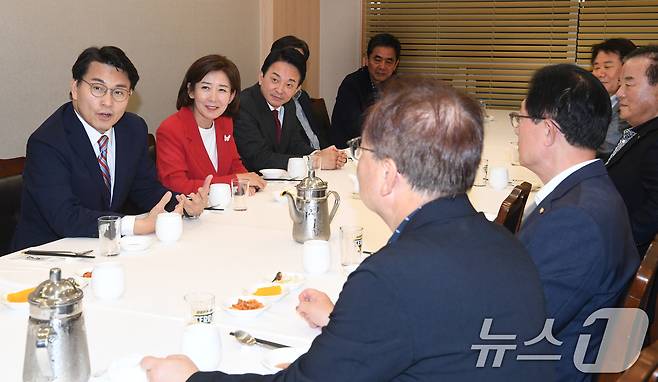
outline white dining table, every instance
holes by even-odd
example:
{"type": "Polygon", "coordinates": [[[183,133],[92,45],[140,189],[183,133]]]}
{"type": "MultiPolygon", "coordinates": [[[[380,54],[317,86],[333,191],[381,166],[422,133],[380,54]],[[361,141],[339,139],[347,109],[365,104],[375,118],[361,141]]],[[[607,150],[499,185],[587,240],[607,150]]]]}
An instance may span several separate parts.
{"type": "MultiPolygon", "coordinates": [[[[354,186],[349,174],[356,174],[356,164],[350,160],[344,169],[331,171],[323,170],[316,174],[328,183],[328,189],[338,191],[341,200],[339,209],[331,224],[331,268],[326,274],[306,276],[305,285],[273,304],[260,316],[249,319],[236,318],[219,307],[229,297],[244,294],[245,287],[271,280],[277,271],[303,273],[301,245],[292,239],[292,223],[286,202],[274,197],[285,189],[294,189],[296,182],[270,182],[264,190],[249,198],[247,211],[205,211],[199,219],[184,220],[182,237],[174,243],[161,243],[152,235],[152,245],[144,252],[123,252],[112,258],[96,256],[93,260],[51,257],[40,260],[26,260],[24,254],[17,252],[0,258],[0,294],[34,286],[47,279],[49,268],[60,267],[66,277],[89,271],[99,262],[118,261],[123,267],[126,275],[124,296],[115,301],[96,300],[89,286],[84,289],[84,313],[93,375],[101,375],[113,360],[129,356],[162,355],[181,352],[181,338],[189,308],[182,297],[188,293],[202,290],[216,295],[217,306],[213,324],[220,328],[222,343],[222,360],[218,369],[230,373],[269,373],[261,361],[268,349],[241,345],[228,332],[238,329],[245,330],[258,337],[293,346],[308,347],[321,330],[310,328],[295,310],[299,291],[305,288],[315,288],[326,292],[335,302],[348,274],[340,265],[339,227],[343,225],[359,225],[364,227],[364,250],[374,252],[385,245],[390,235],[390,230],[353,192],[354,186]]],[[[525,180],[540,186],[540,180],[530,171],[512,163],[516,137],[509,123],[508,111],[489,110],[493,120],[486,123],[483,157],[490,167],[507,166],[513,184],[525,180]]],[[[28,309],[12,309],[0,304],[0,381],[21,381],[28,319],[28,309]]],[[[496,190],[486,185],[472,189],[468,194],[475,207],[492,219],[502,202],[512,189],[511,185],[502,190],[496,190]]],[[[66,238],[43,245],[38,249],[96,250],[98,238],[66,238]]]]}

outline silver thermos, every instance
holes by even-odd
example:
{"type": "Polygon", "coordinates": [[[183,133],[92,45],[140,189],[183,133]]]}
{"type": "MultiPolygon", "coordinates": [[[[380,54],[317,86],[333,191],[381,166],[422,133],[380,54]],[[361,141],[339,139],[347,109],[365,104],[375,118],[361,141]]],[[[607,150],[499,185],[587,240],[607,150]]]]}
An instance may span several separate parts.
{"type": "Polygon", "coordinates": [[[28,297],[30,313],[27,335],[23,372],[23,381],[28,382],[62,381],[73,382],[87,382],[90,376],[90,365],[86,333],[82,311],[83,292],[78,286],[73,279],[61,279],[61,269],[52,267],[49,279],[41,283],[28,297]]]}
{"type": "Polygon", "coordinates": [[[296,196],[286,191],[282,192],[282,196],[286,196],[288,199],[290,216],[293,221],[293,230],[292,235],[294,240],[300,243],[310,240],[329,240],[330,234],[330,224],[337,210],[340,203],[340,196],[334,191],[327,191],[328,183],[315,176],[315,172],[309,162],[308,169],[309,167],[308,176],[296,185],[296,196]],[[329,195],[334,195],[334,203],[330,212],[328,208],[328,199],[329,195]]]}

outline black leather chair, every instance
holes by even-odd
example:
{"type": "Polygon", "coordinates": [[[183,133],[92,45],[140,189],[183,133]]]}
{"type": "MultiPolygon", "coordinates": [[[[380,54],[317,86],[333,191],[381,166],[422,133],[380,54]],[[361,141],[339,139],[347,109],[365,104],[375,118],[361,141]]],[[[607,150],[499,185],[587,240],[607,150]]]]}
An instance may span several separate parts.
{"type": "Polygon", "coordinates": [[[329,115],[326,106],[326,104],[323,98],[310,98],[311,104],[312,112],[318,123],[319,123],[322,130],[321,134],[328,140],[331,123],[329,115]]]}
{"type": "Polygon", "coordinates": [[[22,174],[25,163],[25,157],[18,157],[9,159],[0,159],[0,256],[7,254],[10,250],[11,241],[19,218],[21,201],[22,183],[23,183],[22,174]]]}
{"type": "Polygon", "coordinates": [[[156,162],[156,144],[155,137],[153,134],[149,133],[147,139],[148,150],[150,158],[152,159],[155,164],[156,162]]]}

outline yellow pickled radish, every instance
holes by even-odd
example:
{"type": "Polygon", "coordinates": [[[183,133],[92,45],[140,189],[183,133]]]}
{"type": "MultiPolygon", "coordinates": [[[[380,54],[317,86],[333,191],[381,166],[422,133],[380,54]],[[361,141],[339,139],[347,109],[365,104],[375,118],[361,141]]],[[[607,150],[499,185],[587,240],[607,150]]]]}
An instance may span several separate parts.
{"type": "Polygon", "coordinates": [[[8,302],[17,303],[22,303],[27,302],[28,297],[31,292],[35,290],[35,288],[33,287],[16,292],[7,294],[7,300],[8,302]]]}
{"type": "Polygon", "coordinates": [[[275,285],[276,286],[262,287],[257,289],[253,294],[257,296],[273,296],[278,295],[282,293],[282,289],[281,286],[275,285]]]}

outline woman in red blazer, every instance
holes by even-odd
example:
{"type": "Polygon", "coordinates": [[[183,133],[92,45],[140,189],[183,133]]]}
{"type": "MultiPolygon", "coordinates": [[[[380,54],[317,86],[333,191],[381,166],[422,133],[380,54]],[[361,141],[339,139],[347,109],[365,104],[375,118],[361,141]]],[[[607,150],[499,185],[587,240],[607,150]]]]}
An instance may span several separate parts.
{"type": "Polygon", "coordinates": [[[266,182],[255,173],[249,173],[243,165],[238,153],[233,136],[233,121],[231,116],[237,113],[239,105],[240,76],[236,65],[224,56],[216,55],[209,55],[199,59],[191,65],[186,74],[179,90],[176,106],[178,110],[162,122],[156,133],[157,165],[158,176],[162,184],[173,191],[187,194],[193,192],[203,185],[205,177],[209,174],[213,175],[212,183],[230,183],[233,178],[248,178],[251,186],[258,188],[265,188],[266,182]]]}

